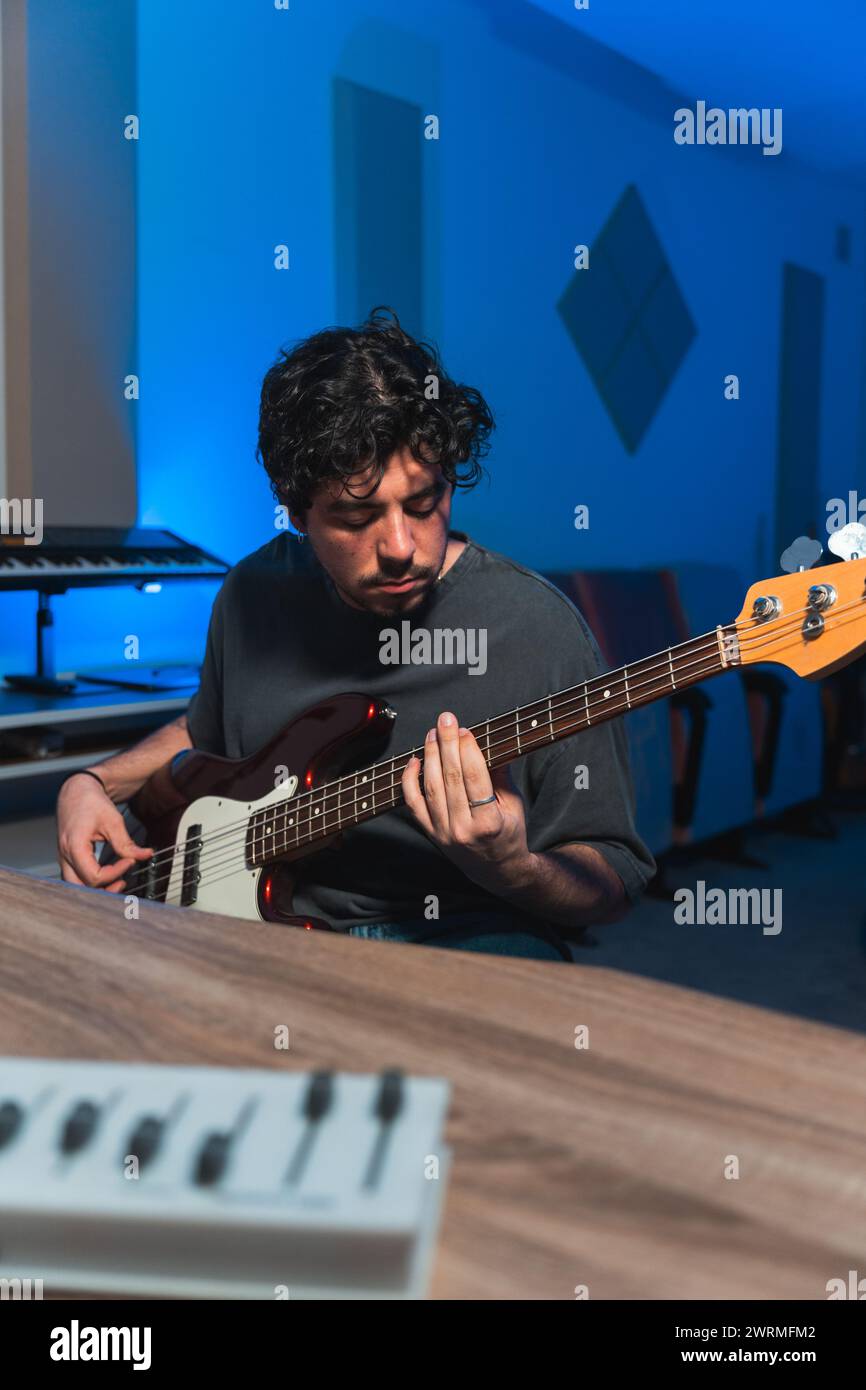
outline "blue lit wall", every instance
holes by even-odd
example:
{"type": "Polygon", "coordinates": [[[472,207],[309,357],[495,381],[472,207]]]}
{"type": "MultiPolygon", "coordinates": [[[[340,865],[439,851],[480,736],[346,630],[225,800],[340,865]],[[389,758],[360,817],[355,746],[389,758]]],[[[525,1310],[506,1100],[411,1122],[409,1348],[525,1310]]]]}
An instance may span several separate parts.
{"type": "MultiPolygon", "coordinates": [[[[357,193],[346,176],[334,187],[334,79],[344,80],[440,117],[440,140],[417,139],[423,174],[422,261],[425,329],[439,340],[450,371],[484,389],[498,418],[488,484],[458,503],[457,518],[479,539],[542,568],[714,557],[735,563],[748,575],[777,564],[772,548],[783,264],[791,260],[827,278],[821,437],[825,496],[858,484],[858,434],[865,314],[861,192],[782,155],[766,158],[757,148],[682,148],[672,141],[673,109],[681,102],[651,75],[523,0],[442,0],[434,6],[385,0],[294,0],[291,9],[153,0],[140,8],[141,105],[145,134],[140,154],[140,332],[144,389],[139,440],[143,516],[196,534],[233,560],[269,536],[269,496],[253,459],[258,383],[277,346],[352,313],[342,274],[357,193]],[[555,307],[572,274],[572,246],[594,240],[627,185],[636,184],[697,327],[697,334],[635,454],[625,449],[555,307]],[[834,259],[835,227],[840,221],[853,228],[851,264],[834,259]],[[291,270],[274,271],[272,247],[282,241],[290,247],[291,270]],[[579,501],[590,504],[590,530],[575,532],[572,512],[579,501]],[[740,400],[724,400],[723,378],[733,371],[740,376],[740,400]]],[[[411,263],[419,235],[399,164],[380,212],[383,228],[405,225],[404,259],[411,263]]],[[[379,187],[380,148],[374,121],[370,142],[356,149],[357,168],[379,187]]],[[[786,93],[748,93],[748,104],[785,105],[786,93]]]]}
{"type": "MultiPolygon", "coordinates": [[[[714,559],[736,565],[747,580],[776,570],[775,509],[783,266],[789,261],[825,278],[819,491],[821,500],[865,484],[860,430],[865,312],[862,189],[841,174],[751,148],[683,148],[672,139],[674,109],[713,92],[674,91],[642,67],[599,45],[590,32],[527,1],[292,0],[288,11],[230,0],[149,0],[139,6],[138,291],[139,356],[138,459],[141,521],[171,527],[233,561],[272,535],[272,502],[254,455],[259,384],[278,347],[349,314],[362,271],[350,262],[363,190],[374,186],[382,223],[408,320],[422,310],[424,331],[438,340],[451,373],[485,391],[498,419],[487,483],[457,504],[456,519],[478,539],[540,569],[714,559]],[[635,186],[697,330],[636,449],[626,448],[556,307],[572,276],[573,245],[593,243],[629,184],[635,186]],[[440,119],[440,138],[394,156],[393,178],[382,180],[382,151],[374,138],[350,143],[338,82],[440,119]],[[850,262],[835,257],[837,225],[851,229],[850,262]],[[722,382],[729,372],[740,376],[740,400],[725,401],[722,382]],[[589,530],[573,529],[577,503],[590,506],[589,530]],[[274,269],[274,246],[289,246],[290,270],[274,269]]],[[[62,665],[114,660],[122,633],[140,632],[143,659],[183,659],[200,651],[213,588],[185,593],[65,598],[60,631],[62,665]]],[[[761,89],[758,75],[741,104],[798,109],[796,90],[761,89]]],[[[665,27],[666,4],[651,8],[660,33],[665,27]]]]}

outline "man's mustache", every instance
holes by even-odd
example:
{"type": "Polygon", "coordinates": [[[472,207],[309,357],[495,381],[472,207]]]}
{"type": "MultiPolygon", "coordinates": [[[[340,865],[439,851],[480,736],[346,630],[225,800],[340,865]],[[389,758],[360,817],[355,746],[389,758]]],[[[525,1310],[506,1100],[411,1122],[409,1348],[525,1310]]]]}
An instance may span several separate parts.
{"type": "Polygon", "coordinates": [[[420,571],[410,571],[402,574],[382,575],[364,581],[363,587],[375,587],[385,584],[401,583],[410,580],[433,578],[434,571],[428,568],[420,571]]]}

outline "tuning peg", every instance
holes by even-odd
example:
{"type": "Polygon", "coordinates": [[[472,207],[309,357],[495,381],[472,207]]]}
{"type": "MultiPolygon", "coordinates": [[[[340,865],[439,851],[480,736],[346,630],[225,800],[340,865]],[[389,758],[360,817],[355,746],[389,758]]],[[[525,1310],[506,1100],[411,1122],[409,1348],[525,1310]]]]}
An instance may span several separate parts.
{"type": "Polygon", "coordinates": [[[781,568],[786,572],[791,573],[811,568],[823,554],[823,547],[818,541],[805,536],[799,536],[783,553],[780,560],[781,568]]]}
{"type": "Polygon", "coordinates": [[[860,558],[866,554],[866,526],[859,522],[852,522],[832,533],[828,542],[830,550],[845,561],[860,558]]]}

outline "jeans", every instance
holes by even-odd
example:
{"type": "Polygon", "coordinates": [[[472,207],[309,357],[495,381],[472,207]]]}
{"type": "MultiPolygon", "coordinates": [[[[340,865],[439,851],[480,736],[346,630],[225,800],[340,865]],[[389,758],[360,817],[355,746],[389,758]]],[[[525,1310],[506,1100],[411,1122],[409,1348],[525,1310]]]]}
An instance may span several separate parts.
{"type": "Polygon", "coordinates": [[[419,918],[390,922],[367,923],[348,928],[348,934],[359,938],[421,944],[445,948],[545,960],[572,961],[571,951],[550,924],[506,912],[500,914],[481,910],[451,914],[443,922],[419,918]]]}

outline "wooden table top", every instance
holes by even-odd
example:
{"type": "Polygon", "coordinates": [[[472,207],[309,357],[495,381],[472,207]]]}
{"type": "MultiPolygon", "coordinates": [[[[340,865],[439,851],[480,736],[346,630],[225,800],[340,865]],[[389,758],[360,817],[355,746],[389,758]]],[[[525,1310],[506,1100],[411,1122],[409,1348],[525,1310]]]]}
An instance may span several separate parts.
{"type": "Polygon", "coordinates": [[[447,1137],[455,1152],[431,1292],[438,1298],[572,1298],[583,1284],[592,1298],[825,1299],[828,1279],[866,1270],[866,1037],[609,970],[370,941],[248,923],[144,903],[139,921],[126,921],[123,901],[112,895],[40,882],[0,869],[0,1055],[369,1071],[391,1066],[450,1079],[453,1093],[447,1137]],[[290,1051],[274,1050],[274,1028],[290,1028],[290,1051]],[[589,1029],[589,1047],[575,1047],[575,1029],[589,1029]],[[739,1178],[725,1178],[731,1155],[739,1160],[739,1178]]]}

